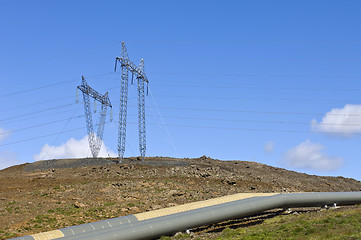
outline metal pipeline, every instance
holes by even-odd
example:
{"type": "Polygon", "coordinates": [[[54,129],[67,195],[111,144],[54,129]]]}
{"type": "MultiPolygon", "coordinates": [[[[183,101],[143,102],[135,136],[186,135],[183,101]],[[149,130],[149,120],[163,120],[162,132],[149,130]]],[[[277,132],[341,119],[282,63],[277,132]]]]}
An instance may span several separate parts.
{"type": "Polygon", "coordinates": [[[338,205],[349,205],[361,203],[361,192],[325,192],[323,193],[298,193],[278,194],[270,196],[260,195],[248,198],[234,197],[235,195],[219,198],[221,201],[210,200],[159,210],[106,220],[90,224],[85,224],[34,235],[16,238],[14,239],[23,240],[48,240],[52,239],[67,240],[110,240],[153,239],[163,235],[167,235],[199,226],[206,225],[236,218],[248,216],[272,209],[278,208],[301,207],[314,207],[337,204],[338,205]]]}

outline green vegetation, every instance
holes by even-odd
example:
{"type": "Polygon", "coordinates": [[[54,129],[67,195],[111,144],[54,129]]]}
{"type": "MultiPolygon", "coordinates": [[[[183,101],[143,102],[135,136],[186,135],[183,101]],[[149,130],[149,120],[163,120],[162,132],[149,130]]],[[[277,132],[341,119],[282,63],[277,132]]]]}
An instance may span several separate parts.
{"type": "Polygon", "coordinates": [[[29,222],[29,223],[33,225],[34,228],[42,228],[45,226],[43,225],[49,226],[53,228],[55,228],[57,225],[57,219],[46,214],[42,214],[37,216],[29,222]]]}
{"type": "Polygon", "coordinates": [[[75,207],[74,205],[69,205],[63,208],[57,208],[53,210],[58,214],[60,214],[66,216],[77,216],[77,215],[80,211],[80,209],[75,207]]]}
{"type": "Polygon", "coordinates": [[[166,190],[168,189],[162,188],[154,188],[154,191],[158,193],[161,192],[165,191],[166,190]]]}
{"type": "Polygon", "coordinates": [[[15,201],[12,201],[10,202],[6,205],[5,210],[9,213],[19,213],[20,211],[19,212],[20,207],[16,205],[19,204],[15,201]]]}
{"type": "MultiPolygon", "coordinates": [[[[77,225],[98,220],[107,219],[115,216],[110,215],[108,208],[116,204],[113,202],[106,202],[102,206],[90,208],[78,208],[71,204],[67,206],[59,208],[49,209],[46,214],[38,215],[25,224],[27,225],[23,227],[23,230],[28,231],[32,231],[39,232],[51,230],[60,228],[72,225],[77,225]],[[64,223],[67,222],[67,224],[64,223]]],[[[0,239],[6,239],[15,236],[11,235],[5,231],[0,232],[0,239]]],[[[13,202],[11,205],[12,206],[16,205],[13,202]]]]}
{"type": "MultiPolygon", "coordinates": [[[[178,235],[177,233],[175,237],[174,235],[174,239],[189,239],[192,237],[188,234],[184,233],[178,233],[178,235]]],[[[168,236],[163,236],[158,240],[171,240],[172,238],[168,236]]]]}
{"type": "Polygon", "coordinates": [[[104,207],[107,207],[112,206],[116,204],[115,202],[105,202],[104,205],[104,207]]]}
{"type": "Polygon", "coordinates": [[[135,205],[135,203],[127,203],[127,206],[130,207],[134,207],[135,205]]]}
{"type": "Polygon", "coordinates": [[[233,230],[228,228],[224,229],[219,237],[215,239],[220,240],[237,239],[242,240],[265,239],[301,239],[357,239],[361,239],[361,208],[352,209],[341,212],[338,210],[329,210],[327,211],[307,213],[299,216],[293,215],[283,215],[267,220],[259,225],[246,228],[242,228],[233,230]]]}
{"type": "Polygon", "coordinates": [[[184,233],[179,233],[181,234],[177,234],[175,237],[175,239],[189,239],[192,237],[188,234],[184,233]]]}
{"type": "Polygon", "coordinates": [[[17,234],[16,233],[12,233],[6,232],[2,230],[0,230],[0,239],[7,239],[17,237],[17,234]]]}
{"type": "Polygon", "coordinates": [[[163,236],[158,240],[170,240],[172,239],[168,236],[163,236]]]}

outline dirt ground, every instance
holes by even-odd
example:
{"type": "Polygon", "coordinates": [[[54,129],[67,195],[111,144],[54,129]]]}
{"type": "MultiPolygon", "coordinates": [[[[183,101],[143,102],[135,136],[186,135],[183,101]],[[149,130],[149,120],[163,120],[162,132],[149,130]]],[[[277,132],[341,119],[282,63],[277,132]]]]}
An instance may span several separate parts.
{"type": "MultiPolygon", "coordinates": [[[[59,228],[147,211],[242,192],[295,192],[328,191],[361,191],[361,182],[352,179],[340,177],[323,177],[299,173],[254,162],[238,161],[221,161],[208,158],[204,156],[196,159],[177,159],[161,157],[146,158],[144,164],[137,158],[127,159],[122,163],[116,163],[114,159],[78,159],[45,161],[11,167],[0,171],[0,240],[59,228]]],[[[199,236],[207,236],[202,229],[199,236]]]]}

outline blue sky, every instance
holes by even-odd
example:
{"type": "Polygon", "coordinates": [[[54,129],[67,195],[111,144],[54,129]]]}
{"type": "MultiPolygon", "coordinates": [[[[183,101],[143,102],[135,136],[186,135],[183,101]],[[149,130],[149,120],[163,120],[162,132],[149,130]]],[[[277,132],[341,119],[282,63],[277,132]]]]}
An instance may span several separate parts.
{"type": "MultiPolygon", "coordinates": [[[[359,1],[128,1],[2,1],[0,3],[0,80],[0,168],[41,159],[64,157],[82,157],[90,154],[87,144],[83,104],[75,102],[76,88],[83,74],[90,85],[101,93],[109,92],[115,121],[118,117],[120,82],[119,73],[113,73],[115,56],[120,56],[121,42],[125,41],[130,59],[136,64],[144,57],[145,70],[150,81],[150,95],[146,97],[147,131],[147,156],[198,157],[204,155],[223,160],[248,160],[311,174],[352,177],[360,180],[361,107],[359,94],[361,90],[361,34],[359,26],[361,19],[359,1]]],[[[125,156],[138,156],[137,107],[136,85],[129,87],[127,143],[125,156]]],[[[105,125],[103,155],[117,154],[117,121],[105,125]]]]}

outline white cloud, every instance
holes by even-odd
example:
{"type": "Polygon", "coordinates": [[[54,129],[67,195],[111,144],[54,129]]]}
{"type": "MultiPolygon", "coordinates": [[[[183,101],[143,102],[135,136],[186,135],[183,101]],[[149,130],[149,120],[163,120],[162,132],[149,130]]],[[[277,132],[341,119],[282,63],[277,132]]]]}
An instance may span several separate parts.
{"type": "Polygon", "coordinates": [[[321,151],[325,148],[322,144],[318,143],[313,143],[309,140],[304,142],[286,152],[283,157],[282,161],[286,166],[302,169],[310,169],[314,170],[327,171],[334,170],[340,168],[343,162],[342,158],[328,156],[327,154],[321,151]]]}
{"type": "Polygon", "coordinates": [[[0,170],[11,166],[16,165],[23,163],[18,159],[17,158],[17,154],[15,152],[9,151],[3,151],[1,152],[0,153],[0,170]]]}
{"type": "Polygon", "coordinates": [[[0,128],[0,141],[1,141],[9,137],[10,135],[10,131],[0,128]]]}
{"type": "Polygon", "coordinates": [[[265,144],[264,149],[265,153],[268,154],[272,153],[274,149],[275,145],[275,143],[271,141],[269,141],[265,144]]]}
{"type": "Polygon", "coordinates": [[[322,121],[318,122],[314,118],[311,123],[313,131],[319,131],[326,132],[332,134],[337,134],[345,137],[361,133],[361,105],[354,105],[348,104],[341,108],[334,108],[323,117],[322,121]]]}
{"type": "MultiPolygon", "coordinates": [[[[41,150],[40,153],[33,156],[33,159],[37,161],[39,160],[52,159],[80,158],[91,157],[91,152],[89,147],[88,138],[86,135],[85,137],[79,140],[72,138],[63,144],[59,146],[50,146],[47,144],[44,145],[41,150]]],[[[102,146],[98,155],[98,157],[106,157],[110,156],[113,157],[118,155],[112,151],[108,148],[102,142],[102,146]]]]}

